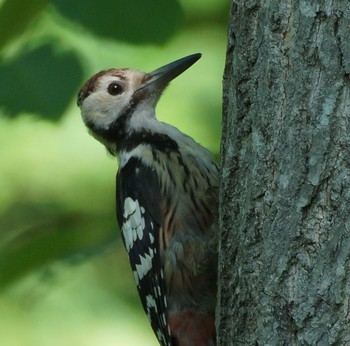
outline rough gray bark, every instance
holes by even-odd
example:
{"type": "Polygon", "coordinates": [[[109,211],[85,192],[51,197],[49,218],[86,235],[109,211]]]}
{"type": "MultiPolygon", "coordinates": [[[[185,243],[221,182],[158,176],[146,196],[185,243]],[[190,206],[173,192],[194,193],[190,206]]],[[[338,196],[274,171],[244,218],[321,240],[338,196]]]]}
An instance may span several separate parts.
{"type": "Polygon", "coordinates": [[[221,188],[219,281],[218,328],[220,345],[350,345],[350,76],[350,5],[348,1],[315,1],[237,0],[232,2],[228,36],[227,62],[224,79],[224,108],[222,150],[222,184],[221,188]]]}

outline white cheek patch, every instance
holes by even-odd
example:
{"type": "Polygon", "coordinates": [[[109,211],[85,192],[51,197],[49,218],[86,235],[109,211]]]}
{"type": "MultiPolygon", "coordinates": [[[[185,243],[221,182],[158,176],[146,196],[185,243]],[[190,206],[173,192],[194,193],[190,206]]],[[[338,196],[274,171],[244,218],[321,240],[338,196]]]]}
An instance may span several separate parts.
{"type": "Polygon", "coordinates": [[[120,111],[118,108],[113,108],[107,103],[103,101],[97,103],[96,97],[97,95],[90,95],[84,102],[81,108],[82,117],[85,123],[92,123],[95,127],[102,128],[106,128],[117,118],[120,111]]]}
{"type": "Polygon", "coordinates": [[[99,90],[92,93],[84,100],[81,106],[81,113],[84,123],[92,123],[95,127],[100,128],[108,128],[116,119],[122,115],[123,111],[129,103],[132,96],[132,91],[127,91],[120,95],[114,96],[109,94],[107,91],[108,84],[105,86],[101,86],[99,90]]]}

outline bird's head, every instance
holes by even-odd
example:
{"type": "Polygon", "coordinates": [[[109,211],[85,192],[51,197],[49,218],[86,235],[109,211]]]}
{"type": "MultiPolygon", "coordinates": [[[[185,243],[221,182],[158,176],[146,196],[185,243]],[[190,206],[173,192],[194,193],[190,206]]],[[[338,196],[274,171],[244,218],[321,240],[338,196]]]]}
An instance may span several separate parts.
{"type": "Polygon", "coordinates": [[[82,117],[85,124],[95,136],[100,137],[105,133],[113,131],[114,134],[124,130],[123,127],[133,115],[138,114],[138,122],[143,122],[148,117],[154,117],[154,110],[157,102],[162,92],[170,81],[186,70],[200,58],[201,54],[197,53],[175,61],[149,73],[145,73],[137,70],[125,68],[104,70],[91,77],[84,85],[79,93],[77,103],[81,110],[82,117]]]}

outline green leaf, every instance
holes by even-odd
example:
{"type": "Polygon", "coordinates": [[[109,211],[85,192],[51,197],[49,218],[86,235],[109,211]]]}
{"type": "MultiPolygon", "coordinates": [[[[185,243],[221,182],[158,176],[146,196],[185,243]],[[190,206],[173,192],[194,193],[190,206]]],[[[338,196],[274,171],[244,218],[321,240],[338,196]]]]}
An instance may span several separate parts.
{"type": "Polygon", "coordinates": [[[135,0],[131,1],[119,0],[112,1],[108,0],[95,1],[95,0],[76,1],[64,0],[52,0],[59,12],[69,19],[81,25],[86,29],[100,36],[125,41],[132,43],[162,43],[169,39],[178,29],[184,15],[181,7],[177,1],[173,0],[135,0]]]}
{"type": "Polygon", "coordinates": [[[44,0],[33,0],[29,1],[21,0],[7,0],[0,9],[0,21],[1,25],[0,36],[0,50],[12,39],[23,33],[42,10],[45,6],[47,2],[44,0]]]}
{"type": "Polygon", "coordinates": [[[56,53],[53,46],[49,45],[45,45],[29,52],[5,64],[0,65],[0,104],[3,109],[6,116],[13,117],[23,112],[29,112],[48,120],[58,120],[63,114],[71,100],[72,96],[76,94],[82,83],[83,73],[79,60],[74,54],[69,52],[61,53],[56,53]]]}

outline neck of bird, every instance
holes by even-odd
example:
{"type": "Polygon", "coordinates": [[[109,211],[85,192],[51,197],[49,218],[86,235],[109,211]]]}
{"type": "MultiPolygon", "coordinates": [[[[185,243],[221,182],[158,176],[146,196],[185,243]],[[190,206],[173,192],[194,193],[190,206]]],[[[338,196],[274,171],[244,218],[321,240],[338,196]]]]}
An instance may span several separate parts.
{"type": "Polygon", "coordinates": [[[96,139],[103,143],[109,152],[114,156],[118,156],[122,152],[130,152],[138,146],[141,145],[148,145],[157,150],[178,150],[178,145],[175,140],[171,138],[165,129],[166,125],[156,119],[154,109],[152,108],[148,109],[144,108],[140,110],[136,109],[133,113],[125,112],[112,123],[108,126],[104,128],[96,128],[93,123],[88,125],[96,139]]]}

